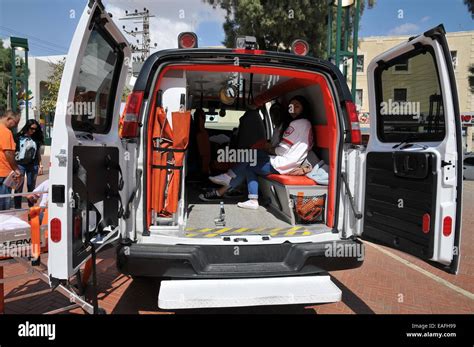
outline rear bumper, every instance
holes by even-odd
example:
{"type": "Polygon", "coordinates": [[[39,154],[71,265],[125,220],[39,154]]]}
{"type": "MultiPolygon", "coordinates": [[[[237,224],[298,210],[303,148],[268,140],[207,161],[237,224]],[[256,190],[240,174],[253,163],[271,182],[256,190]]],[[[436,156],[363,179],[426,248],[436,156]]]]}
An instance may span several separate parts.
{"type": "Polygon", "coordinates": [[[341,240],[325,243],[316,243],[269,245],[226,246],[206,245],[171,245],[121,243],[117,250],[117,267],[121,273],[134,276],[176,278],[253,278],[291,276],[321,274],[331,271],[360,267],[363,263],[364,245],[356,240],[341,240]]]}

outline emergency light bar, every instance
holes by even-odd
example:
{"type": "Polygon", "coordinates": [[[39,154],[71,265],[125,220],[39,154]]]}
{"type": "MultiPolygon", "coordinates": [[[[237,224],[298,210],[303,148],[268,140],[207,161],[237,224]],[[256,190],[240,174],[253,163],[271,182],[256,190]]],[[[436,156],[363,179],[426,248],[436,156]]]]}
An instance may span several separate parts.
{"type": "Polygon", "coordinates": [[[196,48],[198,47],[198,39],[196,34],[192,32],[184,32],[179,34],[178,39],[178,46],[180,49],[185,48],[185,49],[196,48]]]}
{"type": "Polygon", "coordinates": [[[291,45],[291,50],[294,54],[298,55],[305,56],[309,53],[309,45],[306,41],[301,39],[296,39],[298,40],[294,40],[291,45]]]}

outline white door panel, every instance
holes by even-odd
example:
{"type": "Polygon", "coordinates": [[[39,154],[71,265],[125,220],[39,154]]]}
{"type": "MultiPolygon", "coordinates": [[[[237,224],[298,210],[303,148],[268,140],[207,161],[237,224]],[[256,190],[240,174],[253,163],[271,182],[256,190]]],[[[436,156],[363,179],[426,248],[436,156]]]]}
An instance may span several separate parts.
{"type": "Polygon", "coordinates": [[[118,124],[121,94],[125,81],[131,52],[128,43],[105,10],[100,1],[90,2],[84,10],[73,37],[66,61],[59,91],[52,137],[50,180],[49,222],[56,226],[54,237],[50,237],[48,269],[52,278],[62,280],[69,279],[90,256],[90,248],[82,241],[86,239],[96,243],[97,250],[107,243],[102,240],[113,239],[117,231],[118,224],[123,224],[114,214],[115,205],[121,206],[119,200],[125,201],[130,192],[129,180],[122,178],[125,183],[122,189],[118,189],[121,175],[118,168],[126,168],[126,151],[118,135],[118,124]],[[108,226],[100,234],[88,232],[88,228],[94,230],[102,222],[101,226],[108,226]],[[78,186],[82,186],[80,193],[78,186]],[[83,209],[79,206],[88,206],[83,209]]]}
{"type": "Polygon", "coordinates": [[[364,183],[361,194],[364,198],[363,237],[375,240],[445,266],[452,272],[456,272],[458,267],[460,237],[462,176],[460,122],[456,87],[453,75],[452,63],[445,37],[444,27],[440,26],[399,45],[379,55],[370,62],[368,69],[368,79],[371,131],[363,173],[364,183]]]}

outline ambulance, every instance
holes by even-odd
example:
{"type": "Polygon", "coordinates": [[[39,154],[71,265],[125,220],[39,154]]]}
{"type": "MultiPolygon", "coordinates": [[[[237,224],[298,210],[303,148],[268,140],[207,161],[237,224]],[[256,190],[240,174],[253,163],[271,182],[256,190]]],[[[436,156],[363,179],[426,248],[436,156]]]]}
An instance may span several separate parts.
{"type": "MultiPolygon", "coordinates": [[[[462,186],[462,146],[458,99],[451,57],[442,24],[414,37],[375,57],[367,67],[370,114],[370,139],[363,145],[356,108],[344,77],[336,66],[325,60],[305,55],[309,49],[306,41],[296,40],[290,53],[259,50],[253,37],[239,37],[235,48],[199,48],[196,35],[188,32],[179,35],[179,48],[156,52],[146,59],[127,102],[124,114],[120,114],[122,92],[131,66],[131,47],[100,1],[90,1],[79,22],[70,46],[61,82],[52,135],[49,201],[49,222],[50,234],[48,266],[51,286],[71,282],[85,263],[103,249],[115,247],[118,271],[134,278],[147,277],[161,280],[158,306],[163,309],[323,303],[341,301],[341,291],[331,280],[328,272],[359,267],[363,264],[364,240],[386,245],[420,258],[451,273],[457,273],[460,254],[462,186]],[[310,102],[314,144],[311,151],[328,167],[328,184],[319,184],[307,176],[282,175],[274,174],[259,178],[260,208],[254,211],[238,209],[235,195],[205,203],[197,198],[211,186],[210,182],[193,180],[191,173],[202,166],[203,146],[214,159],[217,151],[256,134],[270,141],[275,130],[270,111],[273,104],[285,105],[294,95],[302,95],[310,102]],[[206,115],[204,122],[205,141],[195,141],[198,110],[206,115]],[[243,117],[255,115],[252,127],[241,126],[243,117]],[[415,106],[402,114],[395,109],[409,104],[415,106]],[[94,106],[78,111],[77,103],[94,106]],[[315,218],[308,220],[302,206],[315,218]],[[407,91],[402,98],[397,90],[401,88],[407,91]]],[[[223,170],[234,163],[220,163],[223,170]]]]}

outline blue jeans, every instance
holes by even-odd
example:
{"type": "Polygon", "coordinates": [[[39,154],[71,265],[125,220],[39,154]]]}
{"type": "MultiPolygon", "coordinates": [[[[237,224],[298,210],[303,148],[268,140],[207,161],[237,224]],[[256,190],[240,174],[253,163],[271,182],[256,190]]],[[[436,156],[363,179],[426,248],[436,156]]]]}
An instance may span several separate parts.
{"type": "MultiPolygon", "coordinates": [[[[36,165],[18,165],[18,167],[23,177],[26,173],[27,190],[28,192],[32,192],[35,188],[36,184],[36,180],[38,172],[39,166],[39,165],[34,164],[36,165]]],[[[23,197],[19,196],[14,198],[15,209],[20,209],[21,207],[22,202],[22,198],[23,197]]],[[[24,182],[23,184],[20,188],[16,193],[21,193],[23,190],[24,182]]],[[[28,206],[31,207],[34,205],[28,201],[28,206]]]]}
{"type": "Polygon", "coordinates": [[[249,162],[240,163],[231,169],[235,175],[230,182],[229,187],[233,189],[237,188],[246,178],[248,189],[249,196],[248,194],[249,199],[258,199],[258,176],[265,176],[271,174],[278,173],[272,166],[270,162],[270,156],[265,152],[257,149],[257,162],[255,166],[250,166],[249,162]]]}
{"type": "MultiPolygon", "coordinates": [[[[8,210],[10,209],[10,205],[11,197],[6,197],[4,198],[0,198],[0,210],[8,210]]],[[[11,194],[11,188],[8,187],[3,184],[3,180],[4,181],[6,177],[1,177],[0,180],[0,195],[7,194],[11,194]]]]}

